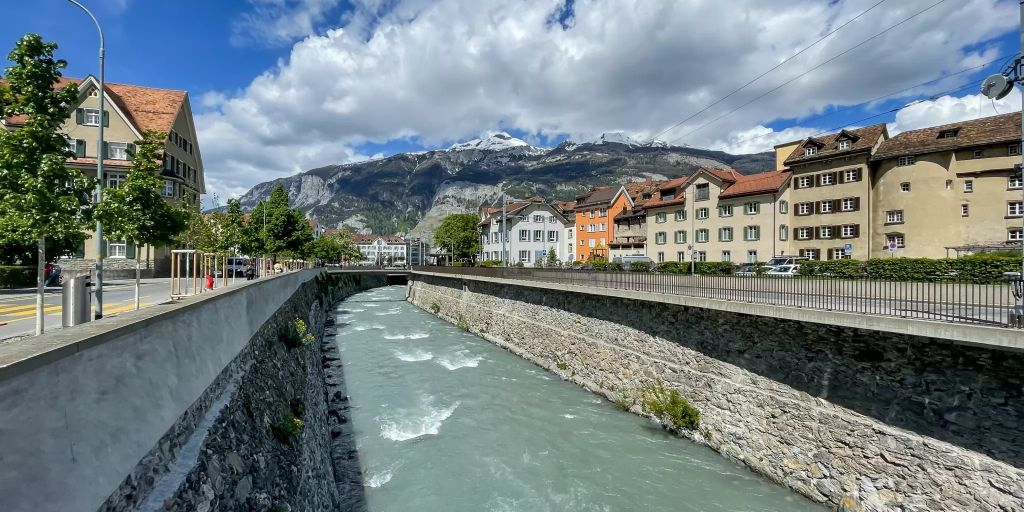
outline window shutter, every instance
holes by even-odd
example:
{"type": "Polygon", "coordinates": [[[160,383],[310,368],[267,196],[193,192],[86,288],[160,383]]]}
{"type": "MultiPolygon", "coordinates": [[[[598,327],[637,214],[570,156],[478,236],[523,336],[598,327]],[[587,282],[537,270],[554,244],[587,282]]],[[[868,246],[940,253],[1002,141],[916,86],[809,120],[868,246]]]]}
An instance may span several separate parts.
{"type": "Polygon", "coordinates": [[[831,200],[832,206],[832,213],[835,213],[840,211],[841,204],[841,200],[837,199],[833,199],[835,200],[831,200]]]}
{"type": "Polygon", "coordinates": [[[136,145],[133,143],[128,143],[126,148],[126,152],[129,158],[130,159],[135,156],[136,152],[136,145]]]}
{"type": "Polygon", "coordinates": [[[837,171],[830,173],[832,176],[832,183],[834,184],[838,183],[838,180],[841,174],[837,171]]]}
{"type": "Polygon", "coordinates": [[[77,108],[76,111],[76,124],[80,125],[84,124],[84,109],[82,108],[77,108]]]}
{"type": "Polygon", "coordinates": [[[831,238],[836,239],[841,238],[841,226],[839,225],[834,225],[836,226],[832,226],[832,234],[831,238]]]}
{"type": "Polygon", "coordinates": [[[109,111],[105,110],[104,110],[102,114],[102,122],[104,127],[109,127],[109,111]]]}
{"type": "Polygon", "coordinates": [[[815,211],[818,215],[822,213],[822,205],[824,201],[819,201],[815,202],[815,211]]]}
{"type": "Polygon", "coordinates": [[[76,139],[75,143],[75,156],[79,158],[85,157],[86,153],[86,141],[81,139],[76,139]]]}
{"type": "Polygon", "coordinates": [[[126,242],[126,259],[135,259],[136,247],[132,242],[126,242]]]}
{"type": "Polygon", "coordinates": [[[858,224],[854,224],[853,227],[853,235],[855,238],[860,236],[860,225],[858,224]]]}
{"type": "Polygon", "coordinates": [[[853,211],[859,211],[860,203],[860,197],[857,197],[853,198],[853,211]]]}
{"type": "Polygon", "coordinates": [[[103,159],[107,159],[109,154],[108,147],[109,146],[108,142],[104,141],[103,144],[102,148],[101,157],[103,159]]]}

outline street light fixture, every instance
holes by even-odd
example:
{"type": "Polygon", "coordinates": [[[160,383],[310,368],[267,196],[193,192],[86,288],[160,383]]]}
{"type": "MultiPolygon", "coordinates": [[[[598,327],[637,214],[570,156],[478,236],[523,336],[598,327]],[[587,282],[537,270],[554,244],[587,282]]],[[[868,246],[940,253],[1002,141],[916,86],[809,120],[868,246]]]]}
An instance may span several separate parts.
{"type": "MultiPolygon", "coordinates": [[[[105,42],[102,28],[94,14],[77,0],[67,0],[87,14],[95,24],[99,34],[99,72],[98,76],[99,88],[99,114],[97,152],[97,183],[95,191],[95,200],[97,204],[101,201],[104,181],[103,159],[105,108],[105,82],[104,78],[105,62],[105,42]]],[[[103,234],[102,223],[97,219],[95,233],[96,242],[95,287],[95,320],[103,317],[103,284],[102,275],[104,250],[103,245],[103,234]]]]}

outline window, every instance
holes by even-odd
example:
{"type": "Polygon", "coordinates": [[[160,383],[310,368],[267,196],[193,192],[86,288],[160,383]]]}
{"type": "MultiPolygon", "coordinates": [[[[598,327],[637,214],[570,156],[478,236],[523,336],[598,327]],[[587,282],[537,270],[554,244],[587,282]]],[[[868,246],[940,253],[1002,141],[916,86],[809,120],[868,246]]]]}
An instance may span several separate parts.
{"type": "Polygon", "coordinates": [[[910,182],[904,182],[900,183],[900,188],[901,192],[910,192],[911,190],[911,186],[910,182]]]}
{"type": "Polygon", "coordinates": [[[731,260],[731,251],[727,250],[723,250],[721,253],[721,261],[728,262],[732,261],[731,260]]]}
{"type": "Polygon", "coordinates": [[[886,235],[886,241],[887,245],[894,244],[898,248],[905,248],[905,239],[903,233],[890,233],[886,235]]]}
{"type": "Polygon", "coordinates": [[[826,186],[833,185],[835,177],[834,173],[823,173],[818,175],[818,182],[820,186],[826,186]]]}
{"type": "Polygon", "coordinates": [[[161,195],[164,197],[170,197],[168,198],[174,197],[174,184],[172,181],[166,180],[164,182],[164,187],[161,195]]]}
{"type": "Polygon", "coordinates": [[[756,225],[753,225],[744,227],[744,238],[748,241],[752,241],[759,240],[760,236],[760,227],[756,225]]]}
{"type": "Polygon", "coordinates": [[[534,230],[533,233],[533,241],[538,242],[543,242],[544,238],[544,234],[543,230],[534,230]]]}
{"type": "Polygon", "coordinates": [[[663,223],[667,221],[667,214],[665,213],[657,213],[655,216],[655,222],[658,223],[663,223]]]}
{"type": "Polygon", "coordinates": [[[964,191],[965,193],[969,193],[973,192],[973,180],[965,180],[964,183],[964,191]]]}
{"type": "Polygon", "coordinates": [[[99,126],[101,119],[100,113],[99,109],[83,108],[84,114],[83,121],[81,124],[88,126],[99,126]]]}
{"type": "Polygon", "coordinates": [[[596,240],[594,239],[590,239],[589,242],[589,246],[590,248],[594,248],[596,245],[596,240]]]}
{"type": "Polygon", "coordinates": [[[850,140],[840,140],[838,144],[838,149],[841,150],[845,150],[850,148],[851,144],[850,140]]]}
{"type": "Polygon", "coordinates": [[[749,215],[754,215],[759,213],[759,209],[760,203],[758,202],[749,202],[745,204],[745,213],[749,215]]]}
{"type": "Polygon", "coordinates": [[[657,261],[660,263],[665,261],[665,253],[663,252],[658,252],[657,255],[657,261]]]}
{"type": "Polygon", "coordinates": [[[830,200],[826,200],[824,201],[818,201],[818,209],[819,213],[833,213],[833,202],[830,200]]]}
{"type": "Polygon", "coordinates": [[[585,245],[585,241],[583,239],[579,239],[579,246],[582,247],[585,245]]]}
{"type": "Polygon", "coordinates": [[[544,216],[542,215],[533,215],[533,222],[536,223],[543,223],[544,221],[544,216]]]}
{"type": "Polygon", "coordinates": [[[1008,150],[1007,152],[1009,156],[1017,156],[1021,154],[1020,147],[1020,143],[1015,143],[1017,144],[1012,144],[1008,145],[1008,150]]]}
{"type": "Polygon", "coordinates": [[[600,217],[606,217],[607,215],[607,208],[600,208],[600,217]]]}
{"type": "Polygon", "coordinates": [[[127,245],[125,241],[108,241],[107,257],[112,258],[125,258],[127,254],[127,245]]]}
{"type": "Polygon", "coordinates": [[[548,216],[547,221],[548,223],[552,223],[552,224],[556,222],[556,220],[554,216],[548,216]]]}
{"type": "Polygon", "coordinates": [[[733,214],[733,205],[723,205],[718,207],[718,213],[719,217],[731,217],[733,214]]]}
{"type": "Polygon", "coordinates": [[[687,232],[684,230],[675,231],[674,237],[675,243],[679,244],[687,242],[687,232]]]}
{"type": "Polygon", "coordinates": [[[568,241],[573,239],[573,231],[572,229],[568,229],[566,232],[568,241]]]}
{"type": "Polygon", "coordinates": [[[1009,201],[1008,204],[1008,216],[1015,217],[1021,216],[1024,211],[1024,204],[1020,201],[1009,201]]]}
{"type": "Polygon", "coordinates": [[[657,232],[655,235],[655,243],[659,245],[661,245],[665,244],[667,240],[667,236],[666,232],[657,232]]]}
{"type": "Polygon", "coordinates": [[[941,139],[952,138],[957,137],[958,129],[952,129],[940,131],[938,138],[941,139]]]}
{"type": "Polygon", "coordinates": [[[787,241],[789,237],[789,231],[787,225],[784,224],[779,226],[779,232],[778,236],[780,241],[787,241]]]}
{"type": "Polygon", "coordinates": [[[1008,241],[1020,241],[1024,240],[1024,231],[1020,228],[1012,228],[1008,230],[1008,241]]]}
{"type": "Polygon", "coordinates": [[[840,205],[841,211],[848,212],[856,210],[857,206],[857,198],[842,198],[840,205]]]}
{"type": "Polygon", "coordinates": [[[594,232],[595,225],[593,224],[588,224],[587,227],[587,232],[591,232],[590,233],[594,232]]]}
{"type": "Polygon", "coordinates": [[[686,219],[686,211],[684,210],[676,210],[675,213],[674,217],[676,221],[685,221],[686,219]]]}
{"type": "Polygon", "coordinates": [[[813,186],[813,180],[812,176],[802,176],[797,179],[797,188],[809,188],[813,186]]]}
{"type": "Polygon", "coordinates": [[[978,159],[983,157],[983,151],[981,150],[974,150],[973,153],[973,158],[978,159]]]}
{"type": "Polygon", "coordinates": [[[853,224],[846,225],[842,225],[840,228],[840,238],[854,238],[858,236],[859,229],[859,225],[853,224]]]}
{"type": "Polygon", "coordinates": [[[829,249],[829,253],[828,255],[829,259],[835,260],[840,259],[850,259],[850,256],[846,254],[845,249],[840,247],[841,248],[833,248],[829,249]]]}
{"type": "Polygon", "coordinates": [[[808,240],[812,238],[812,228],[808,227],[800,227],[796,229],[796,238],[799,240],[808,240]]]}
{"type": "Polygon", "coordinates": [[[529,241],[529,230],[524,229],[520,229],[519,232],[519,241],[529,241]]]}
{"type": "Polygon", "coordinates": [[[818,239],[830,239],[834,238],[834,231],[832,226],[818,226],[818,239]]]}
{"type": "Polygon", "coordinates": [[[805,156],[811,156],[816,154],[817,152],[817,147],[812,146],[810,147],[806,147],[805,150],[805,156]]]}
{"type": "Polygon", "coordinates": [[[700,220],[708,219],[709,215],[709,208],[703,207],[705,208],[698,208],[696,211],[696,218],[700,220]]]}
{"type": "Polygon", "coordinates": [[[897,161],[897,166],[908,166],[916,164],[916,156],[900,156],[897,161]]]}
{"type": "Polygon", "coordinates": [[[128,143],[124,142],[107,142],[107,153],[106,158],[117,160],[128,160],[128,143]]]}
{"type": "Polygon", "coordinates": [[[696,254],[696,261],[701,262],[707,261],[706,260],[706,252],[704,251],[698,251],[696,254]]]}
{"type": "Polygon", "coordinates": [[[108,174],[107,188],[118,188],[120,184],[125,180],[125,176],[120,174],[108,174]]]}
{"type": "Polygon", "coordinates": [[[780,214],[787,214],[788,212],[788,201],[782,200],[778,202],[778,205],[780,214]]]}
{"type": "Polygon", "coordinates": [[[947,179],[945,183],[945,186],[946,190],[951,190],[952,188],[952,186],[953,180],[947,179]]]}
{"type": "Polygon", "coordinates": [[[594,219],[596,214],[596,211],[594,210],[590,210],[589,214],[589,218],[592,219],[594,219]]]}
{"type": "Polygon", "coordinates": [[[813,261],[814,260],[820,260],[820,250],[816,249],[800,249],[799,255],[813,261]]]}
{"type": "Polygon", "coordinates": [[[1012,174],[1008,179],[1008,189],[1020,189],[1022,186],[1022,177],[1020,173],[1012,174]]]}
{"type": "Polygon", "coordinates": [[[708,242],[709,237],[709,233],[707,229],[698,229],[696,232],[696,242],[701,243],[708,242]]]}
{"type": "Polygon", "coordinates": [[[886,224],[894,224],[903,223],[904,219],[903,214],[903,210],[891,210],[886,212],[886,224]]]}
{"type": "Polygon", "coordinates": [[[702,183],[696,185],[695,192],[695,200],[699,201],[709,199],[710,193],[710,188],[708,183],[702,183]]]}
{"type": "Polygon", "coordinates": [[[550,242],[557,242],[558,240],[558,232],[556,231],[548,231],[548,235],[547,240],[550,242]]]}
{"type": "Polygon", "coordinates": [[[851,169],[843,171],[843,182],[846,183],[855,182],[859,181],[860,173],[858,169],[851,169]]]}
{"type": "Polygon", "coordinates": [[[529,262],[530,255],[530,251],[526,250],[520,250],[519,253],[519,261],[522,262],[529,262]]]}
{"type": "Polygon", "coordinates": [[[724,242],[728,242],[733,240],[733,229],[730,227],[723,227],[719,229],[718,236],[720,241],[724,242]]]}
{"type": "Polygon", "coordinates": [[[809,215],[813,213],[812,207],[812,203],[806,202],[804,203],[797,203],[796,207],[797,209],[797,215],[809,215]]]}
{"type": "Polygon", "coordinates": [[[969,215],[969,205],[965,203],[966,204],[961,204],[961,216],[964,217],[968,217],[969,215]]]}
{"type": "Polygon", "coordinates": [[[748,250],[747,253],[747,262],[750,263],[756,263],[758,260],[758,255],[756,250],[748,250]]]}

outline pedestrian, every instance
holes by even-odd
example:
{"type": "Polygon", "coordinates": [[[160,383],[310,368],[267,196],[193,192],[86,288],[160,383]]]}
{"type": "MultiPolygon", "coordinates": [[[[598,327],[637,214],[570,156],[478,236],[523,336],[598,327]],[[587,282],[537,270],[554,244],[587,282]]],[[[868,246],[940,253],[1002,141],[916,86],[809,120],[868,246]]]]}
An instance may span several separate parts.
{"type": "Polygon", "coordinates": [[[251,264],[247,263],[244,270],[244,274],[247,280],[253,280],[255,276],[255,272],[254,268],[251,264]]]}
{"type": "Polygon", "coordinates": [[[280,274],[284,272],[284,268],[282,264],[279,262],[274,264],[274,270],[275,274],[280,274]]]}

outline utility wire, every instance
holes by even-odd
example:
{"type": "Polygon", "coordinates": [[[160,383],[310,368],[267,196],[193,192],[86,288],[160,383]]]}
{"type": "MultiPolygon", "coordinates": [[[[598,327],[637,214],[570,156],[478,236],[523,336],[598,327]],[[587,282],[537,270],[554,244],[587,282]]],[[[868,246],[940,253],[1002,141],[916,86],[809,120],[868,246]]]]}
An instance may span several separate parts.
{"type": "Polygon", "coordinates": [[[810,44],[789,57],[783,60],[771,68],[752,79],[723,97],[706,106],[683,120],[660,132],[649,139],[648,143],[684,124],[699,115],[707,111],[718,104],[744,89],[773,71],[778,69],[791,60],[797,57],[863,16],[886,1],[887,0],[881,0],[870,7],[810,44]]]}
{"type": "Polygon", "coordinates": [[[889,114],[894,113],[922,102],[927,101],[933,101],[943,96],[954,94],[973,88],[977,88],[977,84],[968,84],[968,85],[934,94],[926,99],[918,99],[898,107],[867,117],[856,120],[811,136],[816,137],[836,132],[848,127],[889,114]]]}
{"type": "MultiPolygon", "coordinates": [[[[863,105],[872,103],[892,97],[897,96],[912,90],[948,79],[962,74],[971,72],[988,67],[1004,58],[1005,57],[999,57],[985,63],[958,71],[935,79],[924,82],[896,91],[891,92],[856,104],[812,117],[801,119],[801,123],[811,122],[830,117],[855,109],[863,105]]],[[[735,144],[742,144],[765,137],[778,134],[778,132],[770,132],[753,136],[736,141],[735,144]]],[[[887,111],[881,114],[891,113],[887,111]]]]}
{"type": "Polygon", "coordinates": [[[824,61],[804,72],[788,80],[764,93],[721,115],[708,121],[694,129],[679,137],[670,141],[669,144],[679,141],[716,122],[769,95],[818,69],[827,64],[843,56],[877,38],[882,35],[904,24],[945,2],[947,0],[939,0],[928,7],[896,23],[840,53],[824,61]]]}

